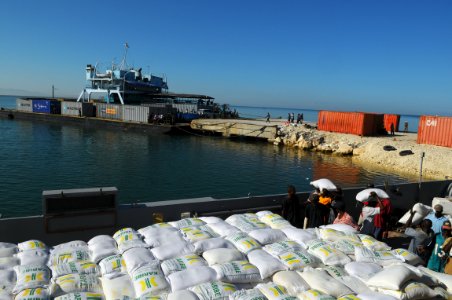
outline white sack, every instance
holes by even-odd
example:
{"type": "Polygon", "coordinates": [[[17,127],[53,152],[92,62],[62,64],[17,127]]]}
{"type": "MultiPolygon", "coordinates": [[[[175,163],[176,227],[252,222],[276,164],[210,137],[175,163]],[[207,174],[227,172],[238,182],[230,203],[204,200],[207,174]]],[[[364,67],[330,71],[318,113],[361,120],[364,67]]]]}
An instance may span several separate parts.
{"type": "Polygon", "coordinates": [[[226,240],[228,240],[241,252],[245,254],[246,254],[254,250],[261,248],[261,246],[256,240],[245,233],[241,232],[239,233],[232,234],[226,237],[226,240]]]}
{"type": "Polygon", "coordinates": [[[261,249],[258,249],[253,251],[248,254],[248,260],[259,269],[259,272],[261,276],[261,279],[265,279],[271,276],[278,271],[282,271],[288,269],[280,261],[261,249]]]}
{"type": "Polygon", "coordinates": [[[281,254],[276,257],[290,270],[302,270],[307,267],[315,267],[319,264],[319,260],[315,256],[311,255],[304,250],[297,251],[291,251],[285,252],[281,254]]]}
{"type": "Polygon", "coordinates": [[[224,239],[225,238],[217,237],[219,238],[214,238],[203,240],[196,242],[193,244],[195,248],[195,253],[200,254],[208,250],[220,248],[223,248],[236,249],[234,245],[229,241],[224,239]]]}
{"type": "Polygon", "coordinates": [[[162,245],[176,243],[180,242],[184,242],[182,235],[179,231],[169,231],[169,230],[165,228],[166,229],[159,229],[159,231],[154,231],[153,229],[154,234],[148,234],[148,231],[145,235],[145,240],[144,238],[145,243],[151,247],[158,247],[162,245]]]}
{"type": "Polygon", "coordinates": [[[321,228],[334,229],[334,230],[346,233],[356,233],[360,232],[353,227],[349,225],[345,224],[329,224],[327,225],[323,225],[319,227],[321,228]]]}
{"type": "Polygon", "coordinates": [[[16,274],[16,279],[17,281],[13,293],[17,293],[23,290],[28,288],[45,287],[49,284],[50,278],[50,270],[46,266],[40,265],[28,265],[24,266],[15,266],[14,270],[16,274]]]}
{"type": "Polygon", "coordinates": [[[200,300],[225,300],[229,299],[229,295],[233,294],[237,290],[235,286],[230,283],[226,283],[219,281],[213,281],[211,282],[203,283],[195,286],[189,289],[197,295],[200,300]]]}
{"type": "Polygon", "coordinates": [[[360,278],[365,281],[367,280],[374,275],[382,270],[382,267],[376,263],[372,263],[360,262],[353,261],[345,265],[344,267],[348,274],[360,278]]]}
{"type": "Polygon", "coordinates": [[[38,240],[29,240],[18,244],[19,253],[20,252],[30,250],[44,250],[48,251],[48,247],[42,242],[38,240]]]}
{"type": "Polygon", "coordinates": [[[205,225],[206,223],[200,219],[196,218],[186,218],[178,221],[170,222],[168,222],[170,225],[178,229],[185,228],[185,227],[198,226],[205,225]]]}
{"type": "Polygon", "coordinates": [[[224,237],[235,233],[240,232],[240,230],[236,227],[226,222],[219,222],[217,223],[213,223],[206,225],[209,227],[220,236],[224,237]]]}
{"type": "Polygon", "coordinates": [[[293,226],[286,220],[281,216],[278,214],[267,214],[261,217],[260,216],[260,221],[264,223],[270,227],[274,229],[278,229],[289,228],[287,227],[293,228],[293,226]]]}
{"type": "Polygon", "coordinates": [[[207,216],[203,217],[200,217],[198,218],[207,224],[211,224],[215,223],[224,222],[224,220],[218,217],[212,216],[207,216]]]}
{"type": "Polygon", "coordinates": [[[368,188],[370,189],[366,189],[360,192],[356,195],[356,200],[360,202],[364,202],[368,200],[369,197],[371,192],[375,192],[379,198],[384,199],[389,198],[389,196],[384,190],[376,188],[368,188]]]}
{"type": "Polygon", "coordinates": [[[236,249],[222,248],[217,248],[219,249],[214,249],[208,250],[203,253],[203,258],[207,261],[210,266],[212,265],[225,263],[233,261],[242,260],[244,259],[244,255],[236,249]]]}
{"type": "MultiPolygon", "coordinates": [[[[415,213],[412,220],[412,225],[417,225],[432,211],[432,207],[419,203],[415,203],[412,209],[415,213]]],[[[398,222],[404,224],[408,221],[411,215],[410,210],[408,210],[399,220],[398,222]]]]}
{"type": "Polygon", "coordinates": [[[227,263],[211,266],[216,271],[217,275],[217,279],[223,282],[232,283],[256,283],[262,281],[258,268],[247,261],[243,260],[244,261],[234,261],[227,263]]]}
{"type": "Polygon", "coordinates": [[[196,296],[196,294],[189,290],[179,290],[181,291],[176,291],[168,294],[167,299],[168,300],[196,300],[200,299],[196,296]]]}
{"type": "Polygon", "coordinates": [[[75,262],[63,263],[56,265],[50,267],[52,271],[52,277],[54,278],[59,277],[65,275],[76,273],[79,274],[98,274],[98,266],[94,263],[90,261],[77,261],[75,262]]]}
{"type": "Polygon", "coordinates": [[[336,297],[340,297],[344,295],[351,294],[354,292],[348,288],[348,287],[339,281],[332,277],[324,270],[319,270],[314,269],[310,270],[305,270],[303,273],[299,272],[300,276],[306,281],[311,288],[322,292],[329,295],[336,297]]]}
{"type": "Polygon", "coordinates": [[[166,260],[161,263],[161,268],[166,277],[175,272],[181,271],[189,268],[203,266],[207,266],[207,262],[201,257],[195,254],[190,254],[188,255],[184,255],[184,256],[172,259],[166,260]]]}
{"type": "Polygon", "coordinates": [[[334,248],[323,241],[319,240],[313,240],[308,243],[308,253],[313,255],[320,259],[324,265],[344,265],[352,260],[342,252],[334,248]]]}
{"type": "Polygon", "coordinates": [[[11,270],[0,270],[0,291],[2,290],[6,290],[10,293],[13,289],[16,283],[16,275],[14,271],[10,269],[11,270]]]}
{"type": "Polygon", "coordinates": [[[278,285],[272,282],[268,282],[270,283],[259,284],[255,287],[269,300],[295,300],[298,298],[289,295],[284,287],[280,285],[278,285]]]}
{"type": "Polygon", "coordinates": [[[253,289],[239,289],[235,292],[233,294],[229,295],[229,300],[265,300],[265,296],[257,289],[255,288],[253,289]]]}
{"type": "Polygon", "coordinates": [[[275,243],[269,244],[263,247],[263,250],[272,255],[273,256],[278,258],[280,254],[290,251],[301,251],[306,249],[296,242],[290,240],[286,240],[286,241],[277,242],[275,243]]]}
{"type": "Polygon", "coordinates": [[[298,299],[305,300],[334,300],[337,299],[320,291],[314,289],[310,289],[301,293],[298,295],[298,299]]]}
{"type": "Polygon", "coordinates": [[[181,241],[183,242],[178,242],[176,243],[163,245],[152,249],[152,253],[155,257],[156,258],[161,261],[164,260],[177,257],[188,254],[194,253],[195,250],[193,245],[185,241],[181,241]]]}
{"type": "Polygon", "coordinates": [[[402,265],[394,265],[385,268],[370,278],[367,282],[368,285],[373,287],[394,290],[400,290],[407,281],[412,280],[419,279],[418,275],[408,268],[402,265]]]}
{"type": "MultiPolygon", "coordinates": [[[[15,265],[16,266],[20,264],[20,262],[19,258],[15,257],[0,257],[0,270],[12,269],[15,265]]],[[[43,264],[45,264],[44,262],[43,264]]]]}
{"type": "Polygon", "coordinates": [[[392,296],[376,292],[368,292],[366,293],[361,293],[357,295],[358,298],[362,300],[396,300],[398,299],[392,296]]]}
{"type": "Polygon", "coordinates": [[[248,235],[258,241],[261,245],[265,245],[285,240],[287,239],[286,235],[280,230],[279,229],[265,228],[267,229],[262,229],[254,230],[248,233],[248,235]]]}
{"type": "Polygon", "coordinates": [[[287,290],[288,294],[292,296],[296,296],[302,292],[310,289],[310,287],[306,281],[295,271],[279,271],[272,276],[272,281],[277,284],[283,286],[287,290]]]}
{"type": "Polygon", "coordinates": [[[113,255],[105,258],[99,262],[99,265],[102,276],[103,275],[114,273],[125,273],[127,269],[126,270],[126,265],[123,257],[119,254],[115,255],[113,255]]]}
{"type": "Polygon", "coordinates": [[[1,242],[0,243],[0,258],[3,257],[10,257],[14,255],[14,254],[18,252],[18,248],[16,244],[1,242]]]}
{"type": "Polygon", "coordinates": [[[69,293],[83,292],[100,293],[102,292],[102,286],[99,279],[96,275],[90,274],[68,274],[54,279],[54,282],[51,287],[51,293],[52,297],[57,297],[69,293]]]}
{"type": "Polygon", "coordinates": [[[336,191],[337,189],[337,188],[331,180],[324,178],[313,181],[311,181],[310,184],[317,188],[321,190],[325,189],[329,191],[336,191]]]}
{"type": "Polygon", "coordinates": [[[195,267],[182,271],[173,273],[167,277],[170,283],[172,292],[183,290],[188,288],[199,284],[216,280],[216,271],[209,267],[195,267]]]}
{"type": "Polygon", "coordinates": [[[104,300],[104,296],[100,293],[79,292],[75,293],[71,293],[61,296],[55,298],[54,300],[104,300]]]}
{"type": "Polygon", "coordinates": [[[155,262],[156,261],[150,250],[146,248],[133,248],[128,250],[123,253],[122,258],[124,259],[127,270],[128,271],[130,275],[131,274],[137,269],[141,267],[155,262]]]}
{"type": "Polygon", "coordinates": [[[307,243],[312,240],[317,239],[317,236],[314,231],[295,228],[285,228],[281,229],[286,235],[289,239],[298,243],[304,247],[306,250],[307,246],[307,243]]]}
{"type": "MultiPolygon", "coordinates": [[[[46,288],[34,288],[32,289],[26,289],[17,294],[14,298],[14,300],[48,300],[50,299],[48,291],[46,288]]],[[[0,298],[1,300],[1,295],[0,298]]]]}
{"type": "Polygon", "coordinates": [[[103,290],[106,300],[128,299],[124,297],[129,297],[129,299],[135,299],[135,292],[130,276],[126,274],[116,274],[113,276],[105,276],[100,279],[102,283],[103,290]]]}
{"type": "Polygon", "coordinates": [[[164,276],[157,261],[146,265],[135,270],[131,275],[132,281],[135,291],[136,296],[140,297],[146,294],[157,295],[168,290],[169,285],[164,276]]]}

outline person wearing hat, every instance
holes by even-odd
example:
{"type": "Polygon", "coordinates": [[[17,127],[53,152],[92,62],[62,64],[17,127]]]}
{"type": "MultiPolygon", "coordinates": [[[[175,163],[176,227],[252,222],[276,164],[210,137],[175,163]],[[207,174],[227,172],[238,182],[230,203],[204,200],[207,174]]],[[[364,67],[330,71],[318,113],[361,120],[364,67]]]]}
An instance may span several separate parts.
{"type": "Polygon", "coordinates": [[[443,223],[441,227],[441,233],[436,235],[435,245],[434,246],[430,259],[429,259],[427,267],[432,270],[438,272],[444,272],[444,270],[448,256],[442,251],[442,247],[445,242],[451,237],[451,233],[452,227],[450,221],[446,219],[443,223]]]}
{"type": "Polygon", "coordinates": [[[448,220],[443,214],[443,206],[439,204],[438,204],[434,206],[434,211],[428,214],[424,219],[428,219],[432,221],[432,230],[433,230],[435,234],[440,234],[444,222],[448,220]]]}
{"type": "Polygon", "coordinates": [[[345,203],[342,201],[338,201],[334,200],[332,203],[332,207],[335,211],[336,213],[336,217],[333,222],[333,224],[345,224],[350,226],[357,230],[359,229],[359,227],[355,222],[352,216],[349,215],[345,210],[345,203]]]}

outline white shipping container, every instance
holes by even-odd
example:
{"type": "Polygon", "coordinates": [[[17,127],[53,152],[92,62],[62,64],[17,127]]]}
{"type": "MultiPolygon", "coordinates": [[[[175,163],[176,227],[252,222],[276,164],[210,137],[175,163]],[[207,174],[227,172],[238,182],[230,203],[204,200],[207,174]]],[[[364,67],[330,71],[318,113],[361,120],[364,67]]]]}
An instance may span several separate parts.
{"type": "Polygon", "coordinates": [[[123,121],[130,122],[148,123],[149,113],[149,107],[144,106],[128,105],[124,105],[123,108],[123,121]]]}
{"type": "Polygon", "coordinates": [[[75,102],[63,101],[61,107],[61,113],[62,115],[75,116],[80,116],[82,112],[82,103],[80,102],[75,102]]]}
{"type": "Polygon", "coordinates": [[[96,103],[97,117],[98,118],[111,119],[122,120],[122,114],[123,110],[122,105],[111,104],[103,103],[96,103]]]}
{"type": "Polygon", "coordinates": [[[32,112],[33,111],[32,106],[32,100],[23,99],[19,98],[17,98],[16,101],[16,106],[18,111],[28,112],[32,112]]]}

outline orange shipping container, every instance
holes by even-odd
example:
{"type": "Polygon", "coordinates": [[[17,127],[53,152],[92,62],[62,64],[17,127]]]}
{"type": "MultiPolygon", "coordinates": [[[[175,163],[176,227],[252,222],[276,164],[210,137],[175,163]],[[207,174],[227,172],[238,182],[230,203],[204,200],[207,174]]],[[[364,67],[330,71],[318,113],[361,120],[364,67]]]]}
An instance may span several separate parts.
{"type": "Polygon", "coordinates": [[[397,132],[399,131],[400,115],[392,114],[384,114],[384,127],[387,132],[390,132],[391,130],[391,124],[394,124],[394,131],[397,132]]]}
{"type": "Polygon", "coordinates": [[[452,147],[452,117],[425,116],[421,116],[420,119],[418,128],[417,143],[422,144],[428,144],[441,146],[448,147],[452,147]]]}
{"type": "Polygon", "coordinates": [[[318,115],[318,129],[325,131],[354,134],[362,136],[377,135],[384,127],[382,114],[378,114],[358,112],[346,112],[324,111],[320,111],[318,115]]]}

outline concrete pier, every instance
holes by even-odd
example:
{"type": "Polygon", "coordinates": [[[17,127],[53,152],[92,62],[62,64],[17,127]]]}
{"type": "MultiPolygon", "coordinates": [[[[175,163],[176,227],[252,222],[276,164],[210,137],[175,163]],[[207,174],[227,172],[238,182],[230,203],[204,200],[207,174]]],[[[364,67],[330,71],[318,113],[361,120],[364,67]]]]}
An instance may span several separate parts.
{"type": "Polygon", "coordinates": [[[240,136],[256,138],[261,138],[272,141],[276,138],[278,127],[284,122],[281,120],[270,120],[270,122],[266,122],[266,120],[257,120],[235,119],[197,119],[192,121],[190,125],[192,129],[207,132],[221,133],[224,137],[236,136],[240,136]]]}

